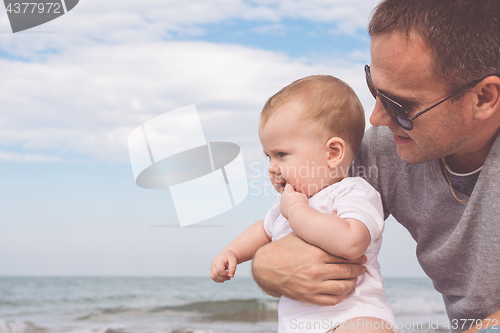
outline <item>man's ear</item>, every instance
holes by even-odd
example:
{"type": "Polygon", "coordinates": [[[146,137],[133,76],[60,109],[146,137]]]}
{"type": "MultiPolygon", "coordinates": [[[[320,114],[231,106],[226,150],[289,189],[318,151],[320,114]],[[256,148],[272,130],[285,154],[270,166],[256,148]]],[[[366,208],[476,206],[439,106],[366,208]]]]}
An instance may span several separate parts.
{"type": "Polygon", "coordinates": [[[490,118],[500,107],[500,77],[492,75],[486,78],[479,83],[474,90],[475,94],[476,100],[474,100],[474,107],[473,120],[486,120],[490,118]]]}
{"type": "Polygon", "coordinates": [[[342,162],[345,156],[346,151],[346,146],[344,140],[338,137],[333,137],[328,140],[326,144],[327,154],[327,163],[330,168],[338,167],[342,162]]]}

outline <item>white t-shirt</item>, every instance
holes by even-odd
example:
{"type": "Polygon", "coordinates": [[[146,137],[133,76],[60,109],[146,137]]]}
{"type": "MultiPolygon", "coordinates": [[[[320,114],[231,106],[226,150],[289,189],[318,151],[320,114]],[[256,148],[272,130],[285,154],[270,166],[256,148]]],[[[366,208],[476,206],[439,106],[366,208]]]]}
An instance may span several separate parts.
{"type": "MultiPolygon", "coordinates": [[[[322,190],[309,199],[309,205],[319,211],[325,213],[337,212],[338,216],[342,218],[354,218],[365,224],[371,236],[371,242],[365,253],[368,259],[365,265],[367,270],[365,274],[359,277],[355,289],[349,293],[343,301],[335,306],[320,306],[301,302],[282,296],[279,303],[279,333],[292,332],[324,332],[335,327],[339,324],[346,322],[344,327],[348,327],[361,329],[370,324],[361,321],[357,322],[348,320],[359,317],[376,317],[392,325],[393,330],[397,331],[395,318],[387,302],[377,257],[380,249],[384,224],[382,203],[378,192],[361,177],[349,177],[322,190]]],[[[267,234],[275,241],[292,232],[288,222],[280,213],[280,206],[281,196],[280,194],[264,218],[264,228],[267,234]]]]}

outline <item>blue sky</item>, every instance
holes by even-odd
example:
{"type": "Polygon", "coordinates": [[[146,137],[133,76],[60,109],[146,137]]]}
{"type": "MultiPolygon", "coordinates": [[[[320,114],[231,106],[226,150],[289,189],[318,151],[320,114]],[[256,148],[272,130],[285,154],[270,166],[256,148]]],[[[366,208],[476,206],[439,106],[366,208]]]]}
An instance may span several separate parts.
{"type": "MultiPolygon", "coordinates": [[[[338,33],[336,23],[322,22],[315,22],[303,19],[284,19],[277,23],[229,20],[216,24],[204,26],[205,32],[199,39],[216,43],[233,43],[273,51],[281,51],[292,57],[307,57],[337,55],[341,57],[355,51],[367,51],[369,38],[364,30],[354,30],[352,35],[338,33]]],[[[194,39],[191,37],[187,38],[181,34],[177,34],[176,39],[194,39]]]]}
{"type": "MultiPolygon", "coordinates": [[[[300,1],[252,0],[162,1],[158,0],[93,2],[82,0],[71,12],[51,22],[23,33],[11,34],[6,12],[0,9],[0,98],[3,104],[0,113],[0,275],[207,275],[211,259],[232,239],[252,223],[263,217],[273,199],[264,172],[267,160],[263,157],[257,135],[258,115],[267,98],[295,79],[312,74],[331,74],[341,78],[352,86],[359,95],[368,118],[374,103],[366,87],[362,68],[369,60],[369,40],[366,29],[370,12],[377,2],[368,0],[300,1]],[[127,150],[127,137],[134,128],[155,116],[191,104],[196,104],[207,140],[234,142],[242,148],[249,180],[262,194],[252,193],[236,208],[206,222],[220,227],[197,229],[158,227],[178,223],[169,190],[145,190],[135,186],[127,150]]],[[[424,276],[414,256],[414,242],[394,220],[388,220],[384,247],[380,257],[383,273],[387,276],[424,276]]],[[[250,275],[246,264],[238,270],[240,275],[250,275]]]]}

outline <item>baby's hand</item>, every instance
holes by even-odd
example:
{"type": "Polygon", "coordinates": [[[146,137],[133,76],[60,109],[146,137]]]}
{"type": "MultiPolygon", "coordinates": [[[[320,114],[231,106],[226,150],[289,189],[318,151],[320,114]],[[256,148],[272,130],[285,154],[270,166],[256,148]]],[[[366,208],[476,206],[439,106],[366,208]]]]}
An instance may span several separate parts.
{"type": "Polygon", "coordinates": [[[298,203],[303,202],[307,204],[308,202],[307,196],[303,193],[297,192],[294,190],[293,186],[287,183],[283,191],[280,206],[281,214],[288,220],[288,214],[290,209],[294,204],[298,203]]]}
{"type": "Polygon", "coordinates": [[[236,255],[229,251],[223,250],[220,254],[215,257],[211,264],[210,272],[210,276],[213,281],[220,283],[229,280],[234,277],[237,263],[237,259],[236,255]]]}

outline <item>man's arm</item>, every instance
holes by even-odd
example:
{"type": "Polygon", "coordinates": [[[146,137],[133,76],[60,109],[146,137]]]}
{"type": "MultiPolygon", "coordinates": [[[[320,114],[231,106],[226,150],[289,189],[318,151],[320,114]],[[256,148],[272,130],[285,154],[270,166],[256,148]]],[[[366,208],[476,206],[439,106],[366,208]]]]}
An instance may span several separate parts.
{"type": "Polygon", "coordinates": [[[365,255],[355,260],[348,260],[336,257],[311,244],[307,243],[295,234],[292,233],[277,241],[261,247],[254,256],[252,264],[252,272],[254,279],[264,292],[276,297],[283,295],[301,301],[321,305],[335,305],[341,302],[354,287],[358,276],[364,273],[366,269],[361,265],[367,261],[365,255]]]}

